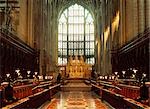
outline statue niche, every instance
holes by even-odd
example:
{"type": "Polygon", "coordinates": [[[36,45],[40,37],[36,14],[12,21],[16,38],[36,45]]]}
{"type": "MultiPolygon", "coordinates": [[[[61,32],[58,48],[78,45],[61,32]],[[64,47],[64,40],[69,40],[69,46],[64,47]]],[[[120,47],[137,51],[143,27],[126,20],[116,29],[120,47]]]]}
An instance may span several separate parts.
{"type": "Polygon", "coordinates": [[[66,74],[69,75],[69,78],[90,78],[91,74],[91,72],[92,66],[89,64],[85,63],[83,58],[81,55],[79,59],[78,56],[75,56],[74,60],[72,56],[70,56],[68,62],[66,66],[66,74]]]}

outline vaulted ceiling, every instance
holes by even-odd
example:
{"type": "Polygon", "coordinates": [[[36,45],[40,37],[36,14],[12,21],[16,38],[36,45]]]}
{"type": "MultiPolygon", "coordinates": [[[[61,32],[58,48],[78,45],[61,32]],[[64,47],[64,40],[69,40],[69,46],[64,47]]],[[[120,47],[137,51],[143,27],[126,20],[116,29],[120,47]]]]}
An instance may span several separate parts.
{"type": "Polygon", "coordinates": [[[91,13],[92,14],[96,14],[96,11],[99,10],[100,10],[101,4],[101,0],[49,0],[50,5],[57,10],[58,14],[61,14],[65,8],[70,7],[68,6],[72,5],[76,3],[83,6],[88,9],[91,13]]]}

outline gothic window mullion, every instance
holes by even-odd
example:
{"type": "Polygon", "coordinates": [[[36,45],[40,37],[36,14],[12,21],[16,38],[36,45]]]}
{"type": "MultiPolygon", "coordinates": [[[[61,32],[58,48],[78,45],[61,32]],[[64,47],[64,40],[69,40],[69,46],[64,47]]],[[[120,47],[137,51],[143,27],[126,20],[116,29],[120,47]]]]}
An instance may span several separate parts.
{"type": "MultiPolygon", "coordinates": [[[[58,35],[63,35],[58,37],[58,38],[63,37],[61,40],[59,38],[58,44],[60,40],[63,46],[61,46],[59,45],[60,48],[57,49],[63,54],[60,54],[59,59],[60,60],[61,58],[63,62],[62,63],[66,64],[66,58],[68,58],[70,54],[75,55],[85,55],[83,56],[87,59],[88,63],[93,63],[93,40],[94,34],[93,30],[89,31],[95,27],[92,28],[93,24],[93,19],[91,15],[88,10],[81,6],[79,6],[77,4],[70,6],[68,9],[64,10],[64,11],[60,17],[59,22],[64,24],[61,29],[63,29],[61,34],[60,30],[59,32],[58,35]],[[66,29],[66,31],[63,30],[66,29]]],[[[60,62],[59,60],[58,62],[60,62]]]]}

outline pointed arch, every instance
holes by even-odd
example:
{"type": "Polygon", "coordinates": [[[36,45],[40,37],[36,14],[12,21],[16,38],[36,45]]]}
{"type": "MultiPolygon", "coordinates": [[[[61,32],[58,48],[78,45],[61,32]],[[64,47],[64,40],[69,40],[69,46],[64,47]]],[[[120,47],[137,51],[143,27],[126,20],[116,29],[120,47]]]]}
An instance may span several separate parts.
{"type": "Polygon", "coordinates": [[[93,64],[95,63],[94,54],[95,43],[94,40],[94,22],[93,18],[91,14],[87,9],[82,6],[75,3],[64,10],[59,18],[58,23],[58,64],[66,64],[68,59],[67,58],[71,55],[82,55],[84,56],[87,63],[93,64]]]}

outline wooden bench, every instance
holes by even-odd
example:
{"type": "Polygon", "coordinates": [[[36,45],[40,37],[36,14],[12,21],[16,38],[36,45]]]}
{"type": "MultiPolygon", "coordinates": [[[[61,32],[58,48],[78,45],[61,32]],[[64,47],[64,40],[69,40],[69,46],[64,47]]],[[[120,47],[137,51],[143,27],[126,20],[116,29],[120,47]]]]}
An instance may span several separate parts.
{"type": "Polygon", "coordinates": [[[31,84],[29,85],[27,85],[17,86],[13,88],[14,92],[13,91],[13,96],[17,99],[21,99],[26,97],[32,94],[32,87],[35,87],[31,84]]]}
{"type": "Polygon", "coordinates": [[[27,108],[37,108],[42,105],[42,104],[48,100],[52,100],[50,98],[49,90],[50,91],[49,89],[46,89],[42,91],[33,95],[29,96],[29,103],[28,101],[29,107],[27,108]]]}
{"type": "Polygon", "coordinates": [[[49,87],[50,91],[50,97],[51,97],[57,93],[59,90],[60,92],[60,85],[62,84],[59,84],[49,87]]]}
{"type": "Polygon", "coordinates": [[[28,108],[37,108],[42,105],[42,104],[48,100],[52,100],[50,99],[50,95],[49,91],[51,90],[48,89],[46,89],[40,92],[25,98],[17,101],[18,102],[13,103],[2,108],[3,109],[22,109],[25,108],[23,109],[28,108]]]}
{"type": "Polygon", "coordinates": [[[107,102],[113,107],[117,109],[150,109],[150,107],[146,106],[148,105],[141,104],[141,103],[134,100],[126,97],[122,95],[116,93],[112,91],[105,89],[104,88],[104,87],[94,84],[92,84],[92,88],[93,86],[92,90],[98,94],[101,98],[103,100],[107,102]]]}

